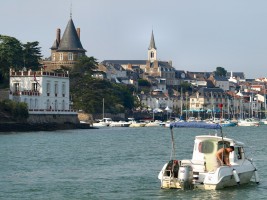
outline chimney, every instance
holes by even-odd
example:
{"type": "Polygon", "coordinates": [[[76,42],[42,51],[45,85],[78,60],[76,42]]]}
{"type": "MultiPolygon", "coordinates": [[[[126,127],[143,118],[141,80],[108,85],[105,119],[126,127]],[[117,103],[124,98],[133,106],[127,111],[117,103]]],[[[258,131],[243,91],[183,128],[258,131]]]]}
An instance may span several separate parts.
{"type": "Polygon", "coordinates": [[[59,45],[60,41],[60,36],[61,38],[60,34],[61,36],[61,31],[58,27],[57,32],[56,39],[59,45]]]}
{"type": "Polygon", "coordinates": [[[80,38],[80,28],[77,28],[77,33],[79,40],[80,38]]]}

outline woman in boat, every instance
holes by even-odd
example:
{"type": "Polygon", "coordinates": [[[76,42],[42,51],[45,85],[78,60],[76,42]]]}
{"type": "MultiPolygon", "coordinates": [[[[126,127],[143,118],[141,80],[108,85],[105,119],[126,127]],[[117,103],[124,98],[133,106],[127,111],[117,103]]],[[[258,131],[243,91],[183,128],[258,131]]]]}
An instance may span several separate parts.
{"type": "Polygon", "coordinates": [[[222,148],[217,151],[216,156],[216,157],[218,161],[219,166],[225,165],[230,166],[231,166],[229,159],[229,156],[230,152],[234,151],[234,146],[230,146],[226,148],[222,148]]]}

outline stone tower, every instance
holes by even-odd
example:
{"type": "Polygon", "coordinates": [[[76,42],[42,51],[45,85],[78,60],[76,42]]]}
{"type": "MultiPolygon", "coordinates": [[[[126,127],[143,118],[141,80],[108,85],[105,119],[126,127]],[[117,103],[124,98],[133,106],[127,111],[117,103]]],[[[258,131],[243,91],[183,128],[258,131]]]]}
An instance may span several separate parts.
{"type": "Polygon", "coordinates": [[[73,67],[74,65],[77,61],[79,57],[84,56],[86,51],[83,47],[80,40],[80,28],[76,29],[74,24],[72,18],[70,18],[61,39],[61,30],[57,28],[56,35],[56,39],[53,44],[51,48],[51,59],[48,61],[44,61],[44,63],[49,71],[51,70],[60,69],[62,65],[63,66],[68,67],[73,67]]]}

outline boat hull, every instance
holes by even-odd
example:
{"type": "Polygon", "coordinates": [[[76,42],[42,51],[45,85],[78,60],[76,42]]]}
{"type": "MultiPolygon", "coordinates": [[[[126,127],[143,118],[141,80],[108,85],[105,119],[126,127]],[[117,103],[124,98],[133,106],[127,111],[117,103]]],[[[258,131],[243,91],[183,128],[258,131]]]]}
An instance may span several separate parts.
{"type": "MultiPolygon", "coordinates": [[[[194,189],[215,190],[222,189],[227,187],[231,187],[244,184],[248,184],[251,180],[255,172],[255,168],[251,163],[246,166],[232,166],[234,167],[223,166],[219,167],[215,172],[203,172],[198,174],[198,178],[192,181],[190,189],[194,189]],[[233,172],[234,168],[237,172],[240,182],[237,182],[234,177],[233,172]]],[[[164,189],[184,189],[184,185],[179,180],[179,176],[175,178],[172,173],[166,173],[166,171],[167,163],[166,163],[159,174],[158,178],[161,180],[161,188],[164,189]]]]}

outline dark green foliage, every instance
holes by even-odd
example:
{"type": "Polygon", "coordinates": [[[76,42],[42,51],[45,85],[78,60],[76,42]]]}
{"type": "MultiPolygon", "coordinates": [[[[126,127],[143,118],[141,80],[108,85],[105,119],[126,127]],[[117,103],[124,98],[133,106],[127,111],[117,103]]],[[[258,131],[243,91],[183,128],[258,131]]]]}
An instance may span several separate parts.
{"type": "Polygon", "coordinates": [[[150,82],[149,82],[146,80],[142,79],[138,79],[138,86],[142,86],[149,87],[151,86],[150,82]]]}
{"type": "Polygon", "coordinates": [[[217,67],[215,72],[214,72],[216,76],[221,76],[226,77],[227,71],[222,67],[217,67]]]}
{"type": "Polygon", "coordinates": [[[8,36],[0,35],[0,84],[7,83],[8,83],[9,79],[9,71],[10,67],[14,68],[16,70],[20,70],[24,67],[35,70],[38,69],[39,63],[39,59],[41,58],[40,47],[38,47],[39,43],[40,42],[27,42],[26,44],[22,44],[20,41],[13,37],[8,36]]]}
{"type": "Polygon", "coordinates": [[[39,61],[42,56],[41,55],[40,47],[38,47],[39,43],[40,42],[34,41],[36,42],[27,42],[26,44],[22,44],[23,50],[23,57],[24,65],[27,68],[31,68],[33,70],[38,70],[39,68],[39,61]]]}
{"type": "Polygon", "coordinates": [[[103,113],[103,98],[105,103],[105,113],[119,113],[133,108],[134,104],[134,100],[132,94],[134,88],[126,85],[111,83],[110,81],[97,79],[91,77],[92,71],[97,68],[97,62],[95,58],[91,57],[83,56],[70,72],[70,90],[75,109],[84,111],[87,113],[103,113]]]}
{"type": "Polygon", "coordinates": [[[186,82],[182,82],[180,86],[183,93],[187,92],[188,91],[192,91],[192,87],[191,83],[186,82]]]}
{"type": "Polygon", "coordinates": [[[97,64],[98,64],[96,59],[93,57],[81,56],[83,57],[80,57],[78,61],[74,66],[72,69],[71,73],[74,74],[92,74],[92,70],[96,69],[97,68],[97,64]]]}
{"type": "Polygon", "coordinates": [[[7,36],[0,35],[0,83],[3,83],[8,82],[9,78],[9,69],[12,65],[13,68],[18,69],[23,63],[23,50],[20,42],[15,38],[7,36]]]}
{"type": "Polygon", "coordinates": [[[134,105],[134,101],[133,97],[128,89],[126,85],[115,84],[108,81],[104,80],[95,79],[88,75],[80,76],[75,76],[71,78],[70,82],[70,89],[72,96],[72,101],[73,99],[75,109],[82,110],[88,113],[102,113],[103,103],[103,98],[105,103],[105,113],[118,113],[123,112],[128,109],[132,109],[134,105]]]}
{"type": "Polygon", "coordinates": [[[4,101],[0,101],[0,111],[1,113],[9,116],[13,119],[18,121],[27,119],[29,115],[27,105],[28,104],[20,102],[16,102],[9,100],[2,100],[4,101]]]}

